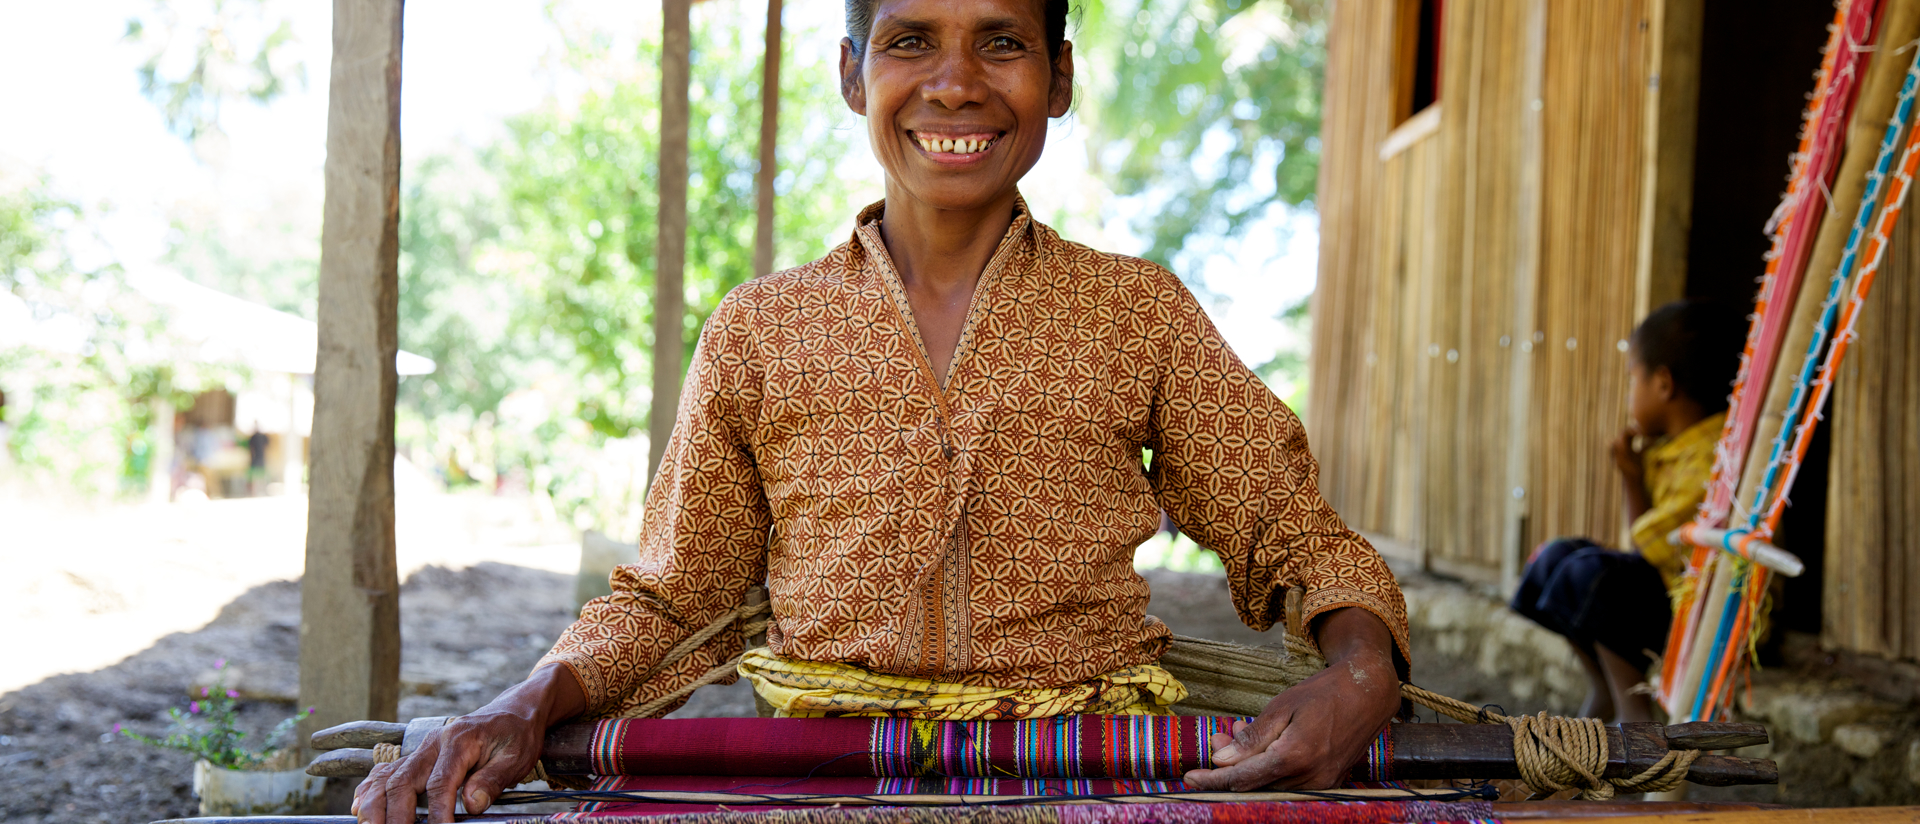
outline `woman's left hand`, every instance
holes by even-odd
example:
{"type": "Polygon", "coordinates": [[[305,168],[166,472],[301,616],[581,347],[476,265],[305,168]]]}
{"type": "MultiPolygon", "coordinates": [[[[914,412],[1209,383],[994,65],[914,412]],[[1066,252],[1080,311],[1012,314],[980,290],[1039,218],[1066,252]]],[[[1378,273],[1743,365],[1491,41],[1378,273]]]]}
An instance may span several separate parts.
{"type": "Polygon", "coordinates": [[[1238,722],[1232,735],[1214,735],[1213,769],[1193,770],[1183,778],[1188,788],[1198,790],[1327,789],[1344,783],[1352,766],[1400,706],[1399,681],[1393,661],[1393,638],[1381,620],[1359,608],[1346,608],[1322,615],[1319,637],[1321,649],[1329,658],[1328,668],[1273,698],[1259,717],[1250,722],[1238,722]]]}

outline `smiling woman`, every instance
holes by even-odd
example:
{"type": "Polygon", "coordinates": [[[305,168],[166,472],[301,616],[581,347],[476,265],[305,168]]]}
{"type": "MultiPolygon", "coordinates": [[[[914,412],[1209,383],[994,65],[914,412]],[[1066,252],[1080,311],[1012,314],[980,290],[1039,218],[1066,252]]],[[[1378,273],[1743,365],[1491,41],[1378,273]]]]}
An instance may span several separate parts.
{"type": "Polygon", "coordinates": [[[639,560],[612,573],[612,594],[593,601],[526,681],[446,727],[401,760],[375,767],[355,800],[363,821],[410,821],[417,792],[427,792],[430,821],[451,821],[455,798],[479,811],[534,765],[547,727],[575,717],[628,717],[673,709],[684,688],[734,663],[779,714],[1007,720],[1078,714],[1165,714],[1187,691],[1158,661],[1171,640],[1166,625],[1143,612],[1150,594],[1131,557],[1167,516],[1221,559],[1240,618],[1258,630],[1273,626],[1292,590],[1330,668],[1273,698],[1262,715],[1210,740],[1212,765],[1184,776],[1192,789],[1326,788],[1341,780],[1399,704],[1395,673],[1405,678],[1407,639],[1402,597],[1380,557],[1323,502],[1301,423],[1228,348],[1180,279],[1157,265],[1068,242],[1030,216],[1017,185],[1043,156],[1049,119],[1067,113],[1074,69],[1063,3],[1054,0],[850,0],[838,80],[848,107],[867,118],[869,141],[885,172],[886,199],[861,211],[853,237],[820,260],[736,287],[707,320],[669,442],[646,504],[639,560]],[[743,651],[740,634],[695,632],[734,612],[758,584],[772,597],[765,647],[743,651]]]}

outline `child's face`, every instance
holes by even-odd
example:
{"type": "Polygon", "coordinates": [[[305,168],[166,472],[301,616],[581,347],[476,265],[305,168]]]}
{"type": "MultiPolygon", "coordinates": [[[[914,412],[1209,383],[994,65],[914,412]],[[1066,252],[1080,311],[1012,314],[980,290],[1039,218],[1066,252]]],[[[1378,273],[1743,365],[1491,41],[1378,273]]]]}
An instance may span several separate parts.
{"type": "Polygon", "coordinates": [[[1671,379],[1659,380],[1667,375],[1664,370],[1657,370],[1651,375],[1635,349],[1628,352],[1629,383],[1627,403],[1630,419],[1636,432],[1645,437],[1654,438],[1665,435],[1663,417],[1660,413],[1664,408],[1671,394],[1671,379]]]}

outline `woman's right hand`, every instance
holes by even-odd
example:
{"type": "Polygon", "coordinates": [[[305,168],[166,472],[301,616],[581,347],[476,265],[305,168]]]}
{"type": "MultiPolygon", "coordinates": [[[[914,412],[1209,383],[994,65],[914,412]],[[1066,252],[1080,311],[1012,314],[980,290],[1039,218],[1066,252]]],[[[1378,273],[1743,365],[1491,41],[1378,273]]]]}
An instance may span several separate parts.
{"type": "Polygon", "coordinates": [[[352,811],[359,821],[371,824],[412,824],[420,794],[426,793],[429,823],[453,823],[456,798],[472,813],[483,812],[505,790],[514,786],[530,773],[539,757],[547,726],[583,712],[587,703],[577,681],[562,664],[550,664],[473,713],[457,717],[428,737],[417,750],[395,762],[377,765],[356,790],[352,811]]]}

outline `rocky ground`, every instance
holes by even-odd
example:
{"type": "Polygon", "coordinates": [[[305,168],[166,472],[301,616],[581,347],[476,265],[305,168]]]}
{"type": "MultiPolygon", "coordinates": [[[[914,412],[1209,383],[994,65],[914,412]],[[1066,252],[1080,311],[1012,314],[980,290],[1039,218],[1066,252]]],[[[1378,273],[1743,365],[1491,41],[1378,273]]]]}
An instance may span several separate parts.
{"type": "MultiPolygon", "coordinates": [[[[212,622],[195,631],[172,633],[121,662],[90,672],[54,676],[0,696],[0,820],[23,822],[139,822],[194,814],[189,758],[112,734],[115,724],[150,734],[164,733],[166,708],[183,704],[190,689],[209,683],[216,660],[226,660],[225,679],[243,694],[243,720],[250,729],[265,730],[294,710],[299,606],[298,583],[284,580],[257,586],[227,604],[212,622]]],[[[571,618],[572,578],[557,573],[497,563],[482,563],[465,569],[425,566],[406,579],[402,600],[404,691],[400,717],[453,714],[472,708],[524,675],[571,618]]],[[[1489,658],[1514,657],[1485,642],[1470,645],[1457,635],[1495,636],[1500,630],[1471,629],[1474,616],[1494,616],[1498,606],[1427,580],[1407,587],[1417,620],[1454,624],[1427,633],[1416,628],[1414,681],[1476,703],[1496,704],[1509,712],[1565,711],[1568,691],[1550,683],[1520,696],[1511,687],[1512,679],[1488,677],[1489,658]]],[[[1808,744],[1789,738],[1772,750],[1787,772],[1788,790],[1758,789],[1712,796],[1813,804],[1888,803],[1896,795],[1861,796],[1862,758],[1830,757],[1863,735],[1822,729],[1823,741],[1808,744]]],[[[1151,610],[1180,634],[1246,643],[1277,642],[1242,626],[1232,612],[1222,577],[1153,569],[1151,610]]],[[[702,690],[678,716],[751,715],[751,692],[744,684],[702,690]]],[[[1893,768],[1873,767],[1874,785],[1901,786],[1893,768]]],[[[1849,709],[1850,715],[1829,715],[1834,727],[1857,724],[1867,711],[1849,709]]],[[[1777,698],[1772,713],[1803,716],[1790,698],[1777,698]]],[[[1880,762],[1907,755],[1902,742],[1889,741],[1880,762]]]]}
{"type": "MultiPolygon", "coordinates": [[[[112,733],[116,724],[152,735],[164,734],[166,708],[183,705],[191,689],[211,683],[216,662],[225,659],[225,683],[243,693],[243,723],[262,732],[292,712],[297,680],[299,593],[297,582],[283,581],[256,586],[225,606],[204,629],[171,634],[122,662],[91,672],[55,676],[0,697],[0,763],[9,778],[0,782],[0,819],[16,822],[139,822],[194,814],[189,756],[156,749],[112,733]]],[[[425,567],[406,579],[401,600],[404,644],[402,717],[455,714],[478,705],[526,673],[571,619],[571,577],[492,562],[464,569],[425,567]]],[[[1274,642],[1242,626],[1229,607],[1224,580],[1215,576],[1151,570],[1155,598],[1151,609],[1181,634],[1250,643],[1274,642]]],[[[702,690],[677,716],[752,715],[751,691],[743,684],[702,690]]],[[[1432,684],[1452,678],[1441,658],[1421,656],[1420,671],[1432,684]]]]}

